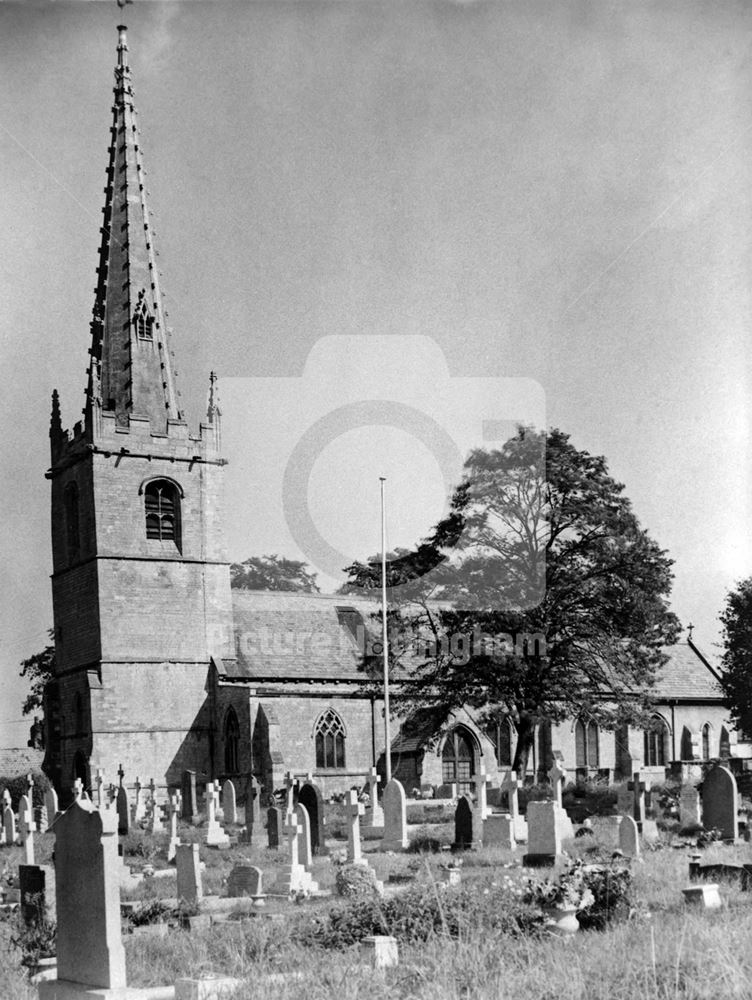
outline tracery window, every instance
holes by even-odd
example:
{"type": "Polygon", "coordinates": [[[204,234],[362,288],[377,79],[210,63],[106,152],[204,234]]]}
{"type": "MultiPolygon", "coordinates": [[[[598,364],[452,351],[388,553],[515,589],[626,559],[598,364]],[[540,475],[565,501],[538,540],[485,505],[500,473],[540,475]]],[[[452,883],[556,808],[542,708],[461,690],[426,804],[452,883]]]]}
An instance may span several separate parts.
{"type": "Polygon", "coordinates": [[[145,502],[146,538],[164,541],[173,541],[180,547],[180,498],[176,485],[168,480],[153,480],[146,485],[144,490],[145,502]]]}
{"type": "Polygon", "coordinates": [[[345,733],[344,726],[340,717],[333,709],[328,709],[320,718],[317,724],[315,732],[315,744],[316,768],[345,768],[345,733]]]}

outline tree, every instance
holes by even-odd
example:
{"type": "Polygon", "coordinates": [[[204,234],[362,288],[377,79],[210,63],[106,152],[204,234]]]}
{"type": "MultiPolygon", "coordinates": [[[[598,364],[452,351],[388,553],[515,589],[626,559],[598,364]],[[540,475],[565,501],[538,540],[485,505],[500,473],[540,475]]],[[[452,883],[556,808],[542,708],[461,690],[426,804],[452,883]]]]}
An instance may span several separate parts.
{"type": "MultiPolygon", "coordinates": [[[[562,431],[539,432],[523,428],[498,451],[473,450],[465,465],[465,478],[453,494],[449,513],[415,549],[411,556],[398,559],[388,572],[393,665],[406,679],[395,692],[395,704],[430,719],[437,735],[452,712],[465,704],[480,710],[487,719],[509,715],[518,730],[514,768],[525,773],[537,722],[583,716],[611,729],[624,722],[645,722],[655,671],[666,661],[663,647],[676,641],[679,623],[667,607],[672,578],[670,559],[640,526],[621,485],[609,476],[605,459],[577,450],[562,431]]],[[[351,580],[374,586],[381,567],[357,563],[347,569],[351,580]]]]}
{"type": "Polygon", "coordinates": [[[236,588],[257,590],[292,591],[318,593],[319,589],[316,583],[316,574],[311,571],[305,562],[280,557],[275,555],[252,557],[241,563],[233,563],[230,568],[231,576],[231,587],[236,588]]]}
{"type": "MultiPolygon", "coordinates": [[[[30,690],[23,704],[22,713],[27,715],[42,709],[44,690],[46,685],[52,678],[54,674],[55,648],[52,642],[41,651],[22,661],[21,665],[20,676],[28,679],[30,690]]],[[[54,634],[52,628],[48,632],[49,639],[53,639],[54,634]]]]}
{"type": "Polygon", "coordinates": [[[731,713],[733,721],[742,731],[749,732],[752,728],[752,577],[737,583],[736,588],[727,595],[725,608],[720,617],[723,628],[722,643],[724,651],[721,663],[720,679],[726,706],[731,713]]]}

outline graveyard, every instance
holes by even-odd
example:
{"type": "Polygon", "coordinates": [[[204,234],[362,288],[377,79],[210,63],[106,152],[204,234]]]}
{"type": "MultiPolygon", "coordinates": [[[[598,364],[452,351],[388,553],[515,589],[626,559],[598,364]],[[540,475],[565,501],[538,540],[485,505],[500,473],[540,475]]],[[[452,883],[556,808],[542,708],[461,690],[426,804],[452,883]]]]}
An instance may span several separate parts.
{"type": "Polygon", "coordinates": [[[72,803],[61,810],[53,791],[35,792],[33,779],[17,803],[3,793],[0,959],[7,998],[95,996],[115,1000],[274,996],[294,998],[331,996],[436,997],[696,997],[745,995],[752,967],[746,943],[752,930],[752,849],[747,838],[747,811],[733,774],[720,764],[707,770],[699,789],[690,784],[651,788],[641,774],[613,789],[565,789],[564,769],[555,761],[546,786],[521,787],[512,771],[497,788],[481,773],[473,793],[442,799],[408,799],[397,781],[379,797],[377,776],[339,801],[323,802],[310,775],[288,775],[272,806],[242,802],[231,783],[187,789],[163,794],[149,781],[107,783],[102,774],[90,790],[77,786],[72,803]]]}

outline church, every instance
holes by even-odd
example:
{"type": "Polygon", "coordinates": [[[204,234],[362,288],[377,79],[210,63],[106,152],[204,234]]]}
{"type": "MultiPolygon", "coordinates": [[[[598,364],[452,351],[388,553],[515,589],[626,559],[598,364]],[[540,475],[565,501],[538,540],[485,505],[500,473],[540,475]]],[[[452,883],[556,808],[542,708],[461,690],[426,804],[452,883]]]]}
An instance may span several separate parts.
{"type": "MultiPolygon", "coordinates": [[[[121,765],[128,785],[153,778],[159,788],[179,787],[185,770],[195,771],[200,782],[231,777],[244,787],[252,775],[267,792],[282,786],[285,773],[312,774],[326,795],[360,784],[373,766],[384,767],[384,701],[366,691],[362,634],[369,629],[374,605],[364,598],[232,589],[224,531],[221,414],[217,379],[210,373],[205,420],[190,429],[180,409],[170,331],[166,325],[147,201],[125,27],[119,28],[106,184],[83,418],[71,431],[63,430],[57,393],[53,393],[50,446],[55,676],[45,693],[45,771],[66,798],[76,777],[89,787],[98,768],[113,782],[121,765]]],[[[631,773],[637,762],[661,778],[668,765],[750,755],[726,719],[716,672],[691,639],[670,649],[656,692],[654,724],[649,731],[606,732],[584,719],[538,729],[529,779],[547,772],[554,753],[559,752],[570,775],[611,780],[631,773]]],[[[464,710],[436,745],[414,720],[393,720],[391,749],[394,774],[410,790],[423,786],[468,789],[482,766],[493,780],[512,763],[515,733],[511,722],[485,727],[464,710]]]]}

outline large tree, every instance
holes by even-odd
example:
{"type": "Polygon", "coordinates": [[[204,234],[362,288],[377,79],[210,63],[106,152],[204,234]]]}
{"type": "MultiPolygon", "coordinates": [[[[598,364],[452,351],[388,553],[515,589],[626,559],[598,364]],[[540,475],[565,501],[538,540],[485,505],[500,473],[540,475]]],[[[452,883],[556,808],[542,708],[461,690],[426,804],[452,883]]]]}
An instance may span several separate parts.
{"type": "Polygon", "coordinates": [[[316,574],[312,572],[305,562],[284,558],[275,554],[247,558],[244,562],[231,564],[231,587],[256,590],[291,591],[318,593],[319,589],[316,583],[316,574]]]}
{"type": "MultiPolygon", "coordinates": [[[[27,715],[42,709],[44,692],[46,685],[52,678],[54,674],[54,661],[55,653],[54,644],[50,643],[44,649],[21,662],[20,676],[27,678],[30,688],[22,707],[23,714],[27,715]]],[[[48,634],[50,639],[53,640],[53,631],[49,629],[48,634]]]]}
{"type": "MultiPolygon", "coordinates": [[[[678,622],[667,606],[672,578],[671,561],[640,525],[621,486],[609,475],[605,459],[576,449],[562,431],[539,432],[523,428],[499,450],[473,450],[466,463],[464,480],[454,492],[449,513],[409,556],[401,556],[387,571],[394,667],[406,680],[397,687],[395,701],[403,711],[418,710],[438,735],[453,710],[468,704],[488,717],[510,715],[518,735],[513,767],[525,773],[537,722],[584,716],[612,728],[623,722],[643,722],[655,673],[665,660],[664,646],[677,640],[678,622]]],[[[350,581],[364,589],[378,585],[381,567],[373,563],[356,563],[348,569],[350,581]]]]}
{"type": "Polygon", "coordinates": [[[723,628],[723,655],[720,674],[725,703],[729,709],[736,725],[745,732],[752,731],[752,577],[742,581],[727,596],[725,608],[720,617],[723,628]]]}

